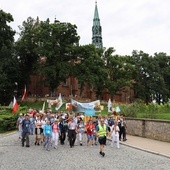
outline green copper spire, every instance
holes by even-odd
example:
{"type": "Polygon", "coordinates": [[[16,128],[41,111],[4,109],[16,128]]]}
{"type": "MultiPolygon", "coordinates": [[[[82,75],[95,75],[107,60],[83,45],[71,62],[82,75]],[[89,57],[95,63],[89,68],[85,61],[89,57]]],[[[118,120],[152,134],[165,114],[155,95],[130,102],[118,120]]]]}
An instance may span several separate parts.
{"type": "Polygon", "coordinates": [[[103,48],[102,37],[102,29],[100,25],[100,21],[98,11],[97,4],[97,0],[95,3],[95,9],[93,22],[92,31],[92,44],[94,44],[96,48],[103,48]]]}

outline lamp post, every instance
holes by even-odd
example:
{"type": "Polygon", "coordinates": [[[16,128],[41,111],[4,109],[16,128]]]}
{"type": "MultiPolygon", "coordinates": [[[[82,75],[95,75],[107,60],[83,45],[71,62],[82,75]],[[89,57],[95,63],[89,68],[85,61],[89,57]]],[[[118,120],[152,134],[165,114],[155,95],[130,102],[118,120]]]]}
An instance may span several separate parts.
{"type": "Polygon", "coordinates": [[[15,88],[14,93],[16,96],[17,98],[18,90],[18,84],[19,83],[15,82],[15,88]]]}

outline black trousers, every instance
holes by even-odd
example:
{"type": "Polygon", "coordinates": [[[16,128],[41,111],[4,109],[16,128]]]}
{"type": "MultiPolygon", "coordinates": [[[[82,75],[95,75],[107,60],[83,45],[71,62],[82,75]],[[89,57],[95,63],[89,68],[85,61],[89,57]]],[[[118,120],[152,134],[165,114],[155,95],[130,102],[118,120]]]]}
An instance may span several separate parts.
{"type": "Polygon", "coordinates": [[[73,147],[76,139],[76,134],[75,130],[70,130],[69,128],[68,132],[68,136],[70,145],[70,147],[73,147]]]}
{"type": "Polygon", "coordinates": [[[119,139],[120,141],[123,134],[123,140],[126,140],[126,130],[124,126],[121,126],[120,129],[119,139]]]}
{"type": "Polygon", "coordinates": [[[60,142],[63,146],[66,136],[66,132],[65,131],[61,131],[60,138],[59,136],[60,142]]]}
{"type": "Polygon", "coordinates": [[[29,144],[29,133],[27,132],[22,132],[22,144],[24,147],[25,138],[26,140],[26,146],[30,145],[29,144]]]}

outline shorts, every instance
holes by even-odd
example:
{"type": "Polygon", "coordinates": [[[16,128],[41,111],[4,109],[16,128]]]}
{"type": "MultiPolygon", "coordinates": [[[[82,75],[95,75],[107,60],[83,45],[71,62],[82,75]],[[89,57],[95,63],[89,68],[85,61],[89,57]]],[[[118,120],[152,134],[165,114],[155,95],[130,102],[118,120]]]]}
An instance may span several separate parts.
{"type": "Polygon", "coordinates": [[[102,136],[104,137],[98,137],[99,144],[102,145],[106,145],[106,136],[102,136]]]}
{"type": "Polygon", "coordinates": [[[93,140],[94,136],[93,134],[88,134],[87,136],[88,140],[93,140]]]}
{"type": "MultiPolygon", "coordinates": [[[[43,129],[42,128],[38,128],[40,129],[40,133],[41,135],[43,133],[43,129]]],[[[40,134],[38,134],[37,133],[37,128],[35,128],[35,134],[38,135],[40,134]]]]}

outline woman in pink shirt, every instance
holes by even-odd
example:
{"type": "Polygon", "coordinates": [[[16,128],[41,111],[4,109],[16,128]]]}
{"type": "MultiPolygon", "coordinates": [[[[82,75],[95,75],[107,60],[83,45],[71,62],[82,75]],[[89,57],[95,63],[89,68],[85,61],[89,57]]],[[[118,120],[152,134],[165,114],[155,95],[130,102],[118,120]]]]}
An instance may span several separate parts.
{"type": "Polygon", "coordinates": [[[54,149],[57,149],[59,137],[59,124],[58,126],[59,120],[57,119],[55,119],[53,124],[52,125],[52,139],[54,142],[54,149]]]}

